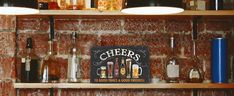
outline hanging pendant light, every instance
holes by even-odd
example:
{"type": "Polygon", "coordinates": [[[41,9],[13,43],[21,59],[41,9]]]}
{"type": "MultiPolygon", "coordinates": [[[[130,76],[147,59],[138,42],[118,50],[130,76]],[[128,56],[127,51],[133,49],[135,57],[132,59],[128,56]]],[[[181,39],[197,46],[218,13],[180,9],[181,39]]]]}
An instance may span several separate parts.
{"type": "Polygon", "coordinates": [[[120,11],[123,13],[129,14],[144,15],[156,15],[173,14],[182,12],[185,10],[182,7],[182,0],[126,0],[126,8],[120,11]]]}
{"type": "Polygon", "coordinates": [[[39,13],[37,0],[0,0],[0,15],[22,15],[35,14],[39,13]]]}

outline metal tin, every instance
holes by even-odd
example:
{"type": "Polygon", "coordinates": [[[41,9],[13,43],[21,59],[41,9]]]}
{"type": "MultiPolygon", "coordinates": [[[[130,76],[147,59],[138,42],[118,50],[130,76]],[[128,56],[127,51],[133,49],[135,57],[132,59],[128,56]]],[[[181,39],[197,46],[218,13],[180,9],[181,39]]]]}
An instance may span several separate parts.
{"type": "Polygon", "coordinates": [[[227,73],[227,42],[225,38],[216,38],[212,40],[212,82],[215,83],[227,83],[227,76],[228,78],[227,73]]]}

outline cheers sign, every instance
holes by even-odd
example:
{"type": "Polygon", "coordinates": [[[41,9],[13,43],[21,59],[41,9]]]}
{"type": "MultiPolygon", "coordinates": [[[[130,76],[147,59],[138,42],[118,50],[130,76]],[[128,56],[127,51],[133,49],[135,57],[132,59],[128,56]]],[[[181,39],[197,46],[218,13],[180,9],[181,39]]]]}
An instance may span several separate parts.
{"type": "Polygon", "coordinates": [[[149,53],[147,48],[143,46],[98,46],[100,47],[95,47],[91,49],[91,82],[94,83],[106,83],[110,82],[111,83],[145,83],[150,82],[150,70],[148,62],[149,57],[149,53]]]}

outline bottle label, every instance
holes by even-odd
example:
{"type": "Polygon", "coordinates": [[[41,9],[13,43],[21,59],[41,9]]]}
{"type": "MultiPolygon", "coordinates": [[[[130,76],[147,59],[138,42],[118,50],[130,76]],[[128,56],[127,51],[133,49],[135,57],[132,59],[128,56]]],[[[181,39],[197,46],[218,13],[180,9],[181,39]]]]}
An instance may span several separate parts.
{"type": "Polygon", "coordinates": [[[25,67],[25,71],[30,71],[30,62],[31,60],[30,59],[26,59],[25,67]]]}
{"type": "Polygon", "coordinates": [[[195,6],[195,2],[194,1],[190,1],[189,4],[191,6],[195,6]]]}
{"type": "Polygon", "coordinates": [[[198,1],[197,2],[197,9],[200,10],[206,10],[206,2],[202,0],[198,1]]]}
{"type": "Polygon", "coordinates": [[[200,78],[199,73],[197,70],[194,70],[192,69],[189,75],[189,77],[190,79],[195,78],[199,79],[200,78]]]}
{"type": "Polygon", "coordinates": [[[167,75],[170,79],[171,78],[179,77],[179,65],[167,65],[167,75]]]}
{"type": "Polygon", "coordinates": [[[122,74],[120,75],[125,75],[126,71],[125,68],[121,68],[120,73],[122,74]]]}

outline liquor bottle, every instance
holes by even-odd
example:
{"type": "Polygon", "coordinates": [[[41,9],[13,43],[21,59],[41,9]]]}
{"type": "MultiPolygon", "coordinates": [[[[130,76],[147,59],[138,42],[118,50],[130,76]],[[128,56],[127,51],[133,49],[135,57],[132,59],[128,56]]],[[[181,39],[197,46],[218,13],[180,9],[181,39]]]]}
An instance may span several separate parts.
{"type": "Polygon", "coordinates": [[[170,53],[167,59],[166,72],[166,79],[167,83],[178,83],[179,81],[179,65],[177,63],[177,57],[175,55],[174,48],[175,50],[174,45],[174,38],[173,35],[170,39],[170,53]]]}
{"type": "Polygon", "coordinates": [[[41,73],[42,72],[43,72],[42,75],[42,81],[40,82],[46,83],[51,82],[56,83],[54,82],[59,82],[59,67],[56,61],[56,59],[54,55],[55,55],[53,51],[53,41],[49,40],[48,42],[49,46],[47,54],[43,59],[42,62],[43,64],[41,73]]]}
{"type": "Polygon", "coordinates": [[[48,8],[48,0],[38,0],[38,9],[43,10],[47,10],[48,8]]]}
{"type": "Polygon", "coordinates": [[[67,79],[68,77],[68,82],[81,82],[81,72],[80,59],[79,54],[76,54],[79,53],[79,49],[78,52],[77,52],[77,48],[75,47],[76,41],[76,34],[74,31],[72,34],[73,44],[73,48],[71,49],[71,53],[68,58],[68,72],[67,77],[68,75],[67,79]]]}
{"type": "Polygon", "coordinates": [[[191,10],[197,10],[197,0],[187,0],[186,3],[186,9],[191,10]]]}
{"type": "Polygon", "coordinates": [[[49,0],[48,5],[48,9],[51,10],[55,10],[60,9],[58,5],[57,0],[49,0]]]}
{"type": "Polygon", "coordinates": [[[116,56],[115,61],[114,74],[115,79],[116,78],[119,78],[119,62],[117,57],[116,56]]]}
{"type": "Polygon", "coordinates": [[[210,8],[212,10],[222,10],[223,8],[223,0],[210,0],[210,4],[209,2],[210,8]]]}
{"type": "Polygon", "coordinates": [[[26,57],[25,55],[22,59],[21,57],[21,82],[31,83],[35,83],[39,82],[38,71],[38,67],[39,67],[38,65],[39,57],[36,56],[32,51],[33,51],[32,48],[33,48],[32,43],[32,38],[27,38],[27,42],[26,47],[27,51],[26,52],[26,57]]]}
{"type": "Polygon", "coordinates": [[[200,59],[197,57],[196,52],[196,44],[194,40],[193,42],[193,56],[191,58],[193,67],[192,65],[192,67],[189,71],[188,76],[188,82],[191,83],[201,83],[203,80],[203,75],[202,72],[203,74],[201,67],[200,69],[198,65],[202,64],[201,63],[200,59]]]}
{"type": "Polygon", "coordinates": [[[122,78],[126,78],[126,71],[125,62],[124,58],[121,59],[120,72],[120,77],[122,78]]]}

